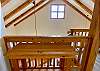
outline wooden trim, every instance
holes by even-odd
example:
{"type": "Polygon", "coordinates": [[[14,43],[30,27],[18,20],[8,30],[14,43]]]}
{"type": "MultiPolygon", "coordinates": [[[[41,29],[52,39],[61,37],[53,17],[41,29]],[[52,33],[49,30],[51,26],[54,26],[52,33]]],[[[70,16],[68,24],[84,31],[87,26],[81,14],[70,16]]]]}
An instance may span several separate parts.
{"type": "Polygon", "coordinates": [[[6,20],[14,15],[23,9],[31,3],[32,2],[27,1],[25,2],[21,5],[8,14],[4,17],[4,21],[6,21],[6,20]]]}
{"type": "Polygon", "coordinates": [[[91,37],[84,37],[86,36],[80,37],[80,36],[66,37],[56,37],[42,36],[4,36],[4,40],[5,38],[7,43],[7,41],[17,42],[21,42],[25,41],[30,42],[36,42],[40,41],[45,42],[61,42],[61,40],[62,40],[66,42],[63,43],[76,41],[81,41],[82,39],[86,39],[91,37]],[[67,41],[64,40],[69,40],[67,41]],[[34,37],[34,41],[33,39],[34,37]],[[38,38],[39,38],[39,39],[38,40],[38,38]],[[48,39],[47,40],[47,38],[48,38],[48,39]]]}
{"type": "MultiPolygon", "coordinates": [[[[18,24],[29,17],[41,9],[51,2],[53,0],[51,0],[45,4],[33,12],[24,18],[18,22],[14,24],[14,26],[18,25],[18,24]]],[[[25,13],[24,15],[26,15],[25,13]]],[[[19,17],[19,19],[20,19],[20,18],[19,17]]],[[[18,20],[18,19],[17,18],[17,20],[18,20]]]]}
{"type": "Polygon", "coordinates": [[[91,22],[91,19],[88,17],[83,13],[70,3],[66,0],[63,0],[65,3],[71,7],[81,15],[87,19],[91,22]]]}
{"type": "Polygon", "coordinates": [[[41,1],[31,8],[24,13],[19,16],[4,26],[6,27],[6,28],[15,22],[15,21],[20,20],[20,18],[24,17],[26,15],[31,12],[31,11],[35,9],[35,7],[36,7],[43,3],[44,1],[45,0],[41,0],[41,1]]]}
{"type": "Polygon", "coordinates": [[[80,6],[86,11],[90,14],[93,15],[93,12],[86,6],[79,0],[75,0],[76,3],[80,6]]]}
{"type": "Polygon", "coordinates": [[[11,1],[12,0],[1,0],[1,5],[2,7],[7,4],[7,3],[11,1]]]}
{"type": "Polygon", "coordinates": [[[91,30],[89,29],[69,29],[73,32],[89,32],[91,30]]]}

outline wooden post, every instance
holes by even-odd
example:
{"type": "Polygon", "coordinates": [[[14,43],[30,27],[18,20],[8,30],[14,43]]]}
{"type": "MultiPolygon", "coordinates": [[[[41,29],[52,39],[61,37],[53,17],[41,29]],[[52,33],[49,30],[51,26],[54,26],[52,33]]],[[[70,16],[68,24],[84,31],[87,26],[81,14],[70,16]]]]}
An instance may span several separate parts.
{"type": "Polygon", "coordinates": [[[64,66],[65,58],[60,58],[60,63],[61,71],[64,71],[64,66]]]}
{"type": "Polygon", "coordinates": [[[95,6],[94,10],[93,17],[90,27],[90,32],[89,37],[90,35],[91,39],[89,42],[89,46],[86,48],[88,48],[85,56],[86,56],[86,57],[85,61],[84,59],[85,63],[82,71],[92,71],[93,69],[93,68],[95,61],[97,53],[97,51],[100,46],[100,37],[99,39],[100,35],[100,0],[96,0],[95,2],[95,6]]]}
{"type": "Polygon", "coordinates": [[[21,59],[21,60],[23,71],[26,71],[27,66],[26,59],[21,59]]]}

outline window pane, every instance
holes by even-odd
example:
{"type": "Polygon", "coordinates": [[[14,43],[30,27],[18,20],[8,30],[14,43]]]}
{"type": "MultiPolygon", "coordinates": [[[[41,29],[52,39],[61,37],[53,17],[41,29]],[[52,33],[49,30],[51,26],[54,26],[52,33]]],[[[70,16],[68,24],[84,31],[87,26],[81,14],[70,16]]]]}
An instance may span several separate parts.
{"type": "Polygon", "coordinates": [[[51,18],[57,18],[57,12],[51,12],[51,18]]]}
{"type": "Polygon", "coordinates": [[[64,11],[64,5],[59,5],[58,10],[59,11],[64,11]]]}
{"type": "Polygon", "coordinates": [[[57,11],[57,5],[52,5],[51,7],[51,11],[57,11]]]}
{"type": "Polygon", "coordinates": [[[58,18],[64,18],[64,12],[58,12],[58,18]]]}

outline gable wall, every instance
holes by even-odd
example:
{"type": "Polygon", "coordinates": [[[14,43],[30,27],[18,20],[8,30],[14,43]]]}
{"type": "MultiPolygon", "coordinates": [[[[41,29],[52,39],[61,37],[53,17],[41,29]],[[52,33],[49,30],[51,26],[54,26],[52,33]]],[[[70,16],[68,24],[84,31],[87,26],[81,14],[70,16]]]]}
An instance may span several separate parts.
{"type": "MultiPolygon", "coordinates": [[[[36,13],[36,20],[38,35],[66,35],[67,31],[69,31],[70,28],[89,28],[90,24],[90,22],[74,10],[70,7],[67,5],[66,5],[65,10],[66,14],[65,15],[65,19],[61,19],[57,20],[56,18],[56,20],[52,19],[50,19],[50,5],[53,4],[65,4],[62,0],[55,0],[49,4],[36,13]]],[[[9,30],[9,31],[7,29],[7,33],[9,36],[9,32],[10,30],[10,35],[12,32],[12,36],[13,34],[22,35],[36,35],[35,32],[35,26],[34,15],[31,16],[22,22],[20,23],[15,27],[12,26],[9,30]],[[12,28],[13,30],[10,29],[12,28]]]]}

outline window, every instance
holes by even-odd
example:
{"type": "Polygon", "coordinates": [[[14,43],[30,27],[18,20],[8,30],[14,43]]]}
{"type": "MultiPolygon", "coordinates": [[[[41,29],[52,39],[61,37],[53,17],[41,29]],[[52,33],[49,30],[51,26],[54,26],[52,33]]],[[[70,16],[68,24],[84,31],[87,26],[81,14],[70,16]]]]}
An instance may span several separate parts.
{"type": "Polygon", "coordinates": [[[64,4],[52,4],[51,7],[51,19],[64,19],[65,9],[65,8],[64,4]]]}

